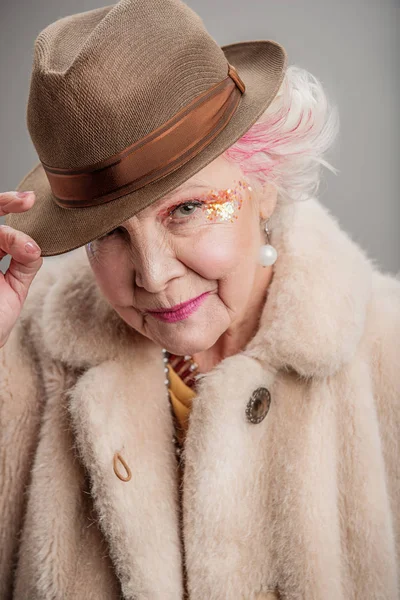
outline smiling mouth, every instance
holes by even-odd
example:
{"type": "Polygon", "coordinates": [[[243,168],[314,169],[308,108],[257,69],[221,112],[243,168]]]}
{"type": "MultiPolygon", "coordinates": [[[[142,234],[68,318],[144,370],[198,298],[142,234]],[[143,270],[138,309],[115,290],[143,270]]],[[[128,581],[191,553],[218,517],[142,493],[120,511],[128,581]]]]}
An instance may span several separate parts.
{"type": "Polygon", "coordinates": [[[161,314],[174,313],[186,307],[187,307],[197,301],[204,296],[210,292],[206,292],[202,294],[185,302],[178,304],[171,308],[161,309],[149,310],[145,311],[151,314],[161,314]]]}
{"type": "Polygon", "coordinates": [[[154,318],[158,320],[162,321],[166,323],[172,323],[186,319],[197,310],[206,298],[211,292],[206,292],[195,298],[187,302],[180,304],[180,308],[173,310],[157,311],[147,313],[154,318]]]}

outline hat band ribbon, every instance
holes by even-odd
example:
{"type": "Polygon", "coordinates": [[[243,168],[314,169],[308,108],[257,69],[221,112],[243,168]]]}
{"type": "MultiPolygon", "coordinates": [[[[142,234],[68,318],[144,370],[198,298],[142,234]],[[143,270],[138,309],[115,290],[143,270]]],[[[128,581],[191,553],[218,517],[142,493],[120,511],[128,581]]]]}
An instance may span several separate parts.
{"type": "Polygon", "coordinates": [[[242,94],[245,90],[245,86],[234,67],[228,63],[228,76],[195,98],[185,107],[160,127],[117,154],[93,165],[77,169],[65,169],[50,167],[42,162],[54,196],[55,203],[64,208],[78,208],[99,205],[125,195],[153,182],[178,169],[196,155],[214,139],[226,126],[235,112],[242,94]]]}

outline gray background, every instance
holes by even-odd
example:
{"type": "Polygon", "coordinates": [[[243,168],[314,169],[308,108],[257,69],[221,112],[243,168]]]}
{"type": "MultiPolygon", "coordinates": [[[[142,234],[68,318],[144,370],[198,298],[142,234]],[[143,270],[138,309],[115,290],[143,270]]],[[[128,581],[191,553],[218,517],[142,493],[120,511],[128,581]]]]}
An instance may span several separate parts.
{"type": "MultiPolygon", "coordinates": [[[[334,147],[326,156],[339,171],[338,176],[324,169],[319,198],[337,217],[343,228],[360,244],[383,271],[396,273],[400,268],[400,205],[399,196],[400,172],[399,99],[400,77],[399,59],[400,53],[400,0],[278,0],[246,0],[187,0],[188,4],[202,17],[209,32],[220,45],[251,39],[273,39],[284,45],[288,52],[290,64],[295,64],[308,70],[322,82],[331,101],[339,107],[340,132],[334,147]]],[[[34,39],[45,26],[63,16],[110,4],[99,0],[30,0],[10,2],[0,1],[0,191],[14,190],[21,179],[39,161],[26,128],[26,110],[34,39]]],[[[1,270],[8,268],[9,256],[1,262],[1,270]]]]}

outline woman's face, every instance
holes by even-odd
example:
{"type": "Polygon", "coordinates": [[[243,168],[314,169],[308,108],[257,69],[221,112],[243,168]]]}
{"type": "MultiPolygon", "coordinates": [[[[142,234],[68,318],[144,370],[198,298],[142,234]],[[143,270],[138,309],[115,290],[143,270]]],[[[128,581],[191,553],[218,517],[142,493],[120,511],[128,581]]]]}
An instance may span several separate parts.
{"type": "Polygon", "coordinates": [[[124,222],[116,229],[86,246],[90,264],[102,293],[118,314],[132,327],[171,352],[179,355],[199,353],[211,347],[227,330],[233,330],[246,318],[260,266],[257,261],[260,246],[265,242],[259,218],[271,215],[271,201],[266,207],[251,188],[251,182],[245,178],[239,166],[231,163],[221,155],[177,189],[124,222]],[[174,312],[167,310],[197,298],[197,302],[174,312]]]}

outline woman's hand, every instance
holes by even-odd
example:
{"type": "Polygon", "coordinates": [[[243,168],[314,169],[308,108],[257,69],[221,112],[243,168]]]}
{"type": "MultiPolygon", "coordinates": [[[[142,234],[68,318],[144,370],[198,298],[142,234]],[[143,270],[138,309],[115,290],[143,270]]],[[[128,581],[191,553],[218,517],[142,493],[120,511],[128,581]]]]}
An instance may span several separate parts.
{"type": "MultiPolygon", "coordinates": [[[[12,255],[9,267],[4,275],[0,270],[0,348],[4,346],[15,324],[24,304],[28,291],[33,279],[43,263],[43,259],[40,254],[41,250],[34,240],[24,233],[5,225],[0,225],[0,260],[8,254],[12,255]]],[[[22,212],[30,209],[35,201],[34,192],[28,192],[19,196],[17,191],[0,193],[0,216],[5,216],[6,214],[22,212]]]]}

